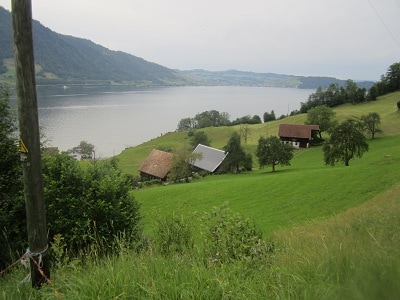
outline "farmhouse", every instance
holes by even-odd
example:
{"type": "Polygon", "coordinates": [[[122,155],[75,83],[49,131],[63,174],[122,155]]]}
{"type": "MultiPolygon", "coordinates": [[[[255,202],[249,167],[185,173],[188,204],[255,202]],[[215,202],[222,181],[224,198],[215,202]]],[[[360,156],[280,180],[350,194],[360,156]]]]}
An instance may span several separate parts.
{"type": "Polygon", "coordinates": [[[279,132],[278,134],[282,142],[285,143],[292,144],[296,148],[308,148],[310,143],[319,133],[320,129],[319,125],[310,125],[288,124],[280,124],[279,128],[279,132]]]}
{"type": "Polygon", "coordinates": [[[149,156],[145,160],[139,169],[141,178],[149,180],[158,179],[164,181],[167,179],[167,174],[171,169],[173,161],[173,154],[171,153],[153,149],[149,156]]]}
{"type": "Polygon", "coordinates": [[[193,154],[201,154],[201,157],[196,159],[192,164],[194,166],[203,170],[205,170],[212,173],[216,171],[223,161],[227,155],[224,151],[220,150],[200,144],[194,149],[193,154]]]}

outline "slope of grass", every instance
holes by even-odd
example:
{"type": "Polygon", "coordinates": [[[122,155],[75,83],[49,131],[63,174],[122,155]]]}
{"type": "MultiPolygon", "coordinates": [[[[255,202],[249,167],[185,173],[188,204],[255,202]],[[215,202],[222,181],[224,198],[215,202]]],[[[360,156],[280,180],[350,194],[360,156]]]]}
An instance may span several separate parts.
{"type": "MultiPolygon", "coordinates": [[[[347,104],[334,108],[338,121],[342,121],[348,118],[358,118],[371,112],[377,112],[381,117],[382,123],[380,127],[383,131],[384,135],[391,135],[400,133],[400,113],[397,109],[396,103],[400,100],[400,91],[379,97],[377,101],[363,103],[356,105],[347,104]]],[[[135,147],[125,149],[122,153],[116,156],[119,160],[119,167],[125,172],[131,174],[138,175],[138,170],[141,164],[150,153],[153,148],[162,148],[174,150],[190,143],[190,139],[186,132],[171,132],[163,136],[151,140],[135,147]]],[[[259,137],[264,136],[277,135],[280,123],[303,124],[306,120],[306,114],[299,115],[291,116],[284,119],[256,125],[250,125],[251,133],[246,144],[242,143],[247,152],[254,154],[252,159],[256,162],[255,152],[259,137]]],[[[199,129],[204,131],[211,140],[211,146],[221,150],[226,144],[233,132],[239,130],[239,126],[231,127],[216,127],[199,129]]]]}
{"type": "Polygon", "coordinates": [[[121,246],[121,251],[112,256],[100,260],[87,255],[83,266],[71,264],[52,272],[52,285],[45,285],[40,291],[19,283],[26,273],[20,270],[15,271],[5,279],[0,281],[0,299],[57,299],[56,292],[64,299],[256,299],[397,299],[400,288],[400,248],[398,247],[400,219],[400,183],[363,204],[335,216],[293,228],[276,231],[271,238],[275,245],[275,250],[270,259],[253,264],[243,263],[236,263],[221,265],[206,265],[199,263],[196,251],[173,257],[163,257],[151,251],[140,254],[133,253],[121,246]]]}
{"type": "Polygon", "coordinates": [[[400,163],[399,136],[380,138],[370,142],[370,149],[362,159],[351,160],[349,168],[339,164],[334,167],[324,166],[321,147],[299,150],[290,167],[279,167],[277,172],[272,173],[270,169],[263,169],[243,174],[230,174],[206,177],[188,184],[173,185],[156,187],[134,191],[135,198],[141,203],[145,225],[153,224],[159,216],[174,212],[186,215],[196,212],[206,211],[213,207],[228,202],[231,208],[256,220],[265,233],[269,233],[281,227],[289,227],[319,218],[333,215],[346,209],[364,202],[398,182],[398,167],[400,163]]]}
{"type": "MultiPolygon", "coordinates": [[[[339,165],[332,167],[323,164],[321,147],[298,150],[290,167],[279,167],[274,174],[268,168],[241,174],[230,174],[206,177],[191,183],[156,187],[134,191],[135,196],[141,205],[146,236],[150,238],[150,246],[146,251],[139,253],[126,249],[122,240],[120,250],[111,256],[99,259],[96,249],[84,255],[80,261],[68,264],[52,271],[52,285],[46,285],[40,290],[32,290],[29,285],[20,285],[20,280],[25,277],[26,271],[18,269],[0,279],[0,299],[56,299],[55,290],[65,299],[300,299],[397,299],[400,289],[400,250],[398,246],[400,219],[400,184],[398,167],[400,163],[400,131],[395,130],[400,122],[399,113],[388,110],[385,116],[385,101],[393,103],[393,94],[379,104],[382,117],[382,128],[385,134],[370,142],[370,150],[360,159],[351,160],[349,168],[339,165]],[[195,231],[199,229],[199,214],[210,211],[213,206],[221,206],[226,201],[231,209],[255,221],[274,245],[274,250],[269,257],[256,263],[239,261],[228,264],[205,264],[198,247],[181,255],[161,256],[152,245],[152,237],[156,229],[157,220],[173,215],[181,215],[195,231]]],[[[154,146],[172,147],[177,138],[175,132],[148,142],[135,149],[137,156],[143,155],[154,146]]],[[[375,110],[365,106],[351,112],[342,107],[338,108],[338,114],[359,116],[375,110]]],[[[187,136],[180,132],[180,143],[187,143],[187,136]]],[[[222,128],[213,133],[224,137],[222,128]]],[[[255,125],[260,130],[264,130],[261,125],[255,125]]]]}

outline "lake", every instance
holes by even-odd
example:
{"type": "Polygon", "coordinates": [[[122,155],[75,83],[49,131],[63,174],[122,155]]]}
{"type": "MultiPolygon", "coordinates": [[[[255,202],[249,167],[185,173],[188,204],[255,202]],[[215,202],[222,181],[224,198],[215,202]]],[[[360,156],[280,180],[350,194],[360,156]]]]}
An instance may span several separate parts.
{"type": "Polygon", "coordinates": [[[49,141],[48,146],[56,146],[63,152],[76,146],[82,141],[86,141],[94,145],[98,156],[103,157],[108,157],[119,154],[125,148],[134,146],[171,131],[175,131],[180,120],[189,117],[193,118],[197,113],[212,110],[228,113],[231,121],[246,115],[259,115],[262,120],[264,112],[270,112],[274,110],[276,116],[285,115],[296,109],[300,109],[300,102],[305,102],[314,90],[283,88],[257,87],[174,87],[142,89],[107,87],[100,88],[78,87],[37,87],[39,120],[42,130],[49,141]]]}

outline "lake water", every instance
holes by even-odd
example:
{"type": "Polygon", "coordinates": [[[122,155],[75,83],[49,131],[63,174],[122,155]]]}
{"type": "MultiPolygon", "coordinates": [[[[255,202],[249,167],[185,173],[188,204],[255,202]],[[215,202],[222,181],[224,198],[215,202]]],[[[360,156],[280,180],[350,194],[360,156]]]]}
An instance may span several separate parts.
{"type": "Polygon", "coordinates": [[[96,155],[103,157],[108,157],[119,154],[125,148],[137,145],[168,132],[175,131],[178,123],[181,119],[194,116],[198,113],[211,110],[228,113],[231,121],[246,115],[259,115],[262,120],[264,112],[274,111],[277,117],[300,108],[300,102],[305,102],[314,90],[293,89],[289,88],[245,87],[173,87],[148,89],[67,87],[37,87],[39,122],[49,142],[49,146],[55,146],[64,151],[76,146],[84,140],[94,145],[96,150],[96,155]]]}

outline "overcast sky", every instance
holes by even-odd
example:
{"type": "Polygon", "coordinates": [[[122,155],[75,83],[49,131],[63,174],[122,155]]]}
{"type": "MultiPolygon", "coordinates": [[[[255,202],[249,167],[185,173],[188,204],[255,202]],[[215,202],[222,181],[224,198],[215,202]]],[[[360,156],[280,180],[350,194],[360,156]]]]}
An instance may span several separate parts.
{"type": "MultiPolygon", "coordinates": [[[[170,68],[183,70],[194,69],[203,69],[212,71],[234,69],[243,71],[266,72],[295,75],[315,76],[332,76],[342,79],[365,80],[379,80],[391,64],[400,61],[400,0],[200,0],[32,0],[33,18],[58,33],[89,39],[110,49],[123,51],[170,68]]],[[[10,10],[11,0],[0,0],[0,5],[10,10]]]]}

